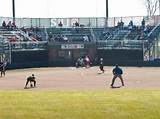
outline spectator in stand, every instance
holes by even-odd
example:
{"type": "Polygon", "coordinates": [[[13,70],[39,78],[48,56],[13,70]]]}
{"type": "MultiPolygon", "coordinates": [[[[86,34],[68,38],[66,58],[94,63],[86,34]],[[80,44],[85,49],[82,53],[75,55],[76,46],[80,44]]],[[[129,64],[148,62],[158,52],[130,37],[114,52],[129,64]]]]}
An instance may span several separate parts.
{"type": "Polygon", "coordinates": [[[120,26],[120,22],[118,20],[117,25],[118,28],[120,26]]]}
{"type": "Polygon", "coordinates": [[[145,27],[143,31],[146,36],[151,30],[150,26],[148,25],[146,26],[145,27]]]}
{"type": "Polygon", "coordinates": [[[138,40],[144,40],[144,33],[142,31],[141,34],[138,36],[138,40]]]}
{"type": "Polygon", "coordinates": [[[83,36],[84,43],[85,42],[89,42],[89,39],[87,35],[83,36]]]}
{"type": "Polygon", "coordinates": [[[76,27],[79,27],[79,24],[76,20],[75,24],[74,22],[73,25],[75,28],[75,32],[78,33],[80,32],[80,29],[76,27]]]}
{"type": "Polygon", "coordinates": [[[4,20],[2,23],[2,27],[5,28],[6,28],[6,22],[4,20]]]}
{"type": "Polygon", "coordinates": [[[75,25],[77,27],[79,27],[79,24],[76,20],[75,25]]]}
{"type": "Polygon", "coordinates": [[[51,41],[55,40],[53,38],[52,32],[49,32],[48,36],[48,40],[51,41]]]}
{"type": "Polygon", "coordinates": [[[10,20],[7,25],[7,28],[10,30],[12,28],[12,24],[10,20]]]}
{"type": "Polygon", "coordinates": [[[68,37],[65,35],[64,34],[63,39],[65,42],[68,42],[68,37]]]}
{"type": "Polygon", "coordinates": [[[17,28],[16,27],[15,21],[13,21],[11,26],[12,26],[13,29],[17,28]]]}
{"type": "Polygon", "coordinates": [[[144,30],[145,28],[145,22],[144,17],[141,23],[141,29],[144,30]]]}
{"type": "Polygon", "coordinates": [[[61,21],[60,22],[58,25],[60,27],[64,26],[63,25],[61,21]]]}
{"type": "Polygon", "coordinates": [[[131,30],[132,30],[134,25],[133,26],[133,21],[131,19],[128,25],[128,29],[131,30]]]}
{"type": "Polygon", "coordinates": [[[124,25],[124,23],[121,19],[120,23],[118,20],[117,26],[119,29],[123,29],[124,25]]]}
{"type": "Polygon", "coordinates": [[[124,23],[121,18],[120,27],[123,28],[124,27],[124,23]]]}

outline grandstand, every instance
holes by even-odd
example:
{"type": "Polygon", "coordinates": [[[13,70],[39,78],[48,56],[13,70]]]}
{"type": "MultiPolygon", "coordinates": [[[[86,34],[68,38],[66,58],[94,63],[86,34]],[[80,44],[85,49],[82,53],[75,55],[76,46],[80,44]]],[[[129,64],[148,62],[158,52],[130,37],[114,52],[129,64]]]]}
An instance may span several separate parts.
{"type": "Polygon", "coordinates": [[[8,40],[1,36],[0,37],[0,62],[6,61],[10,63],[11,61],[11,48],[10,44],[8,40]]]}
{"type": "MultiPolygon", "coordinates": [[[[10,67],[23,67],[42,66],[70,66],[74,64],[78,57],[88,55],[94,63],[96,58],[103,57],[105,60],[105,64],[111,65],[117,63],[125,65],[136,65],[143,64],[154,60],[158,61],[159,57],[159,38],[160,24],[158,24],[159,20],[159,16],[154,16],[151,18],[145,17],[141,17],[107,18],[65,18],[43,19],[30,18],[26,19],[19,19],[17,18],[15,19],[16,27],[0,27],[1,44],[4,48],[1,49],[1,56],[6,57],[10,63],[10,67]],[[141,22],[142,22],[143,18],[147,24],[143,27],[141,22]],[[133,25],[129,25],[132,19],[133,25]],[[61,25],[58,23],[61,22],[61,25]]],[[[10,18],[0,18],[1,23],[4,21],[8,22],[13,20],[10,18]]]]}

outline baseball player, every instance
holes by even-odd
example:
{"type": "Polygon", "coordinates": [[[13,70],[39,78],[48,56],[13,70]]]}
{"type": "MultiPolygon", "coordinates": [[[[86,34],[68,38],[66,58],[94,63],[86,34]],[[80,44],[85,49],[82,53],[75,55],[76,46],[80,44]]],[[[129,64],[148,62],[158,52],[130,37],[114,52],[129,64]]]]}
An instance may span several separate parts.
{"type": "Polygon", "coordinates": [[[1,76],[2,78],[3,74],[5,76],[6,69],[7,63],[6,61],[0,63],[1,76]]]}
{"type": "Polygon", "coordinates": [[[26,89],[29,82],[30,82],[31,87],[33,87],[32,82],[34,83],[34,87],[36,87],[36,82],[34,74],[33,73],[31,77],[30,75],[27,79],[25,87],[26,89]]]}
{"type": "Polygon", "coordinates": [[[103,62],[103,58],[100,58],[100,62],[99,67],[101,72],[102,71],[103,74],[104,72],[104,67],[103,62]]]}
{"type": "Polygon", "coordinates": [[[112,72],[113,72],[113,76],[114,75],[112,80],[111,87],[113,88],[115,86],[113,86],[116,78],[119,77],[121,81],[122,85],[123,86],[124,86],[124,82],[122,77],[123,71],[122,70],[118,65],[117,63],[116,65],[112,72]]]}

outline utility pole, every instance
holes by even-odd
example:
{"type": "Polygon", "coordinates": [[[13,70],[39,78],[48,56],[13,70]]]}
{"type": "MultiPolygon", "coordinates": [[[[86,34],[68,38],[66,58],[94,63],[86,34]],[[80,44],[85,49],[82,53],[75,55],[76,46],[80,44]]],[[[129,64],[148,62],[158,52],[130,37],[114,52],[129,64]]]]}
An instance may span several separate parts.
{"type": "Polygon", "coordinates": [[[12,10],[13,18],[13,22],[15,22],[15,0],[12,0],[12,10]]]}
{"type": "Polygon", "coordinates": [[[108,0],[106,0],[106,23],[105,25],[107,28],[108,24],[108,0]]]}
{"type": "Polygon", "coordinates": [[[106,0],[106,18],[108,18],[108,0],[106,0]]]}
{"type": "Polygon", "coordinates": [[[160,16],[160,0],[158,0],[158,2],[159,14],[160,16]]]}

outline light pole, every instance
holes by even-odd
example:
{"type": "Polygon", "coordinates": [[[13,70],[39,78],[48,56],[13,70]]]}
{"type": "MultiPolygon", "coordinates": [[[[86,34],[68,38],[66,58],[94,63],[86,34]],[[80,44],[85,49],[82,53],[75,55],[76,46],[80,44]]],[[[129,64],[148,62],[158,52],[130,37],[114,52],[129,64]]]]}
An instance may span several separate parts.
{"type": "Polygon", "coordinates": [[[12,10],[13,18],[13,22],[15,22],[15,0],[12,0],[12,10]]]}
{"type": "Polygon", "coordinates": [[[106,0],[106,23],[105,25],[107,28],[108,24],[108,0],[106,0]]]}
{"type": "Polygon", "coordinates": [[[106,0],[106,18],[108,18],[108,0],[106,0]]]}
{"type": "Polygon", "coordinates": [[[158,4],[159,11],[159,16],[160,14],[160,0],[158,0],[158,1],[159,6],[158,4]]]}

